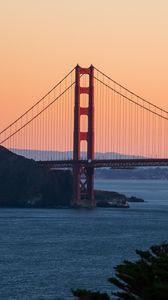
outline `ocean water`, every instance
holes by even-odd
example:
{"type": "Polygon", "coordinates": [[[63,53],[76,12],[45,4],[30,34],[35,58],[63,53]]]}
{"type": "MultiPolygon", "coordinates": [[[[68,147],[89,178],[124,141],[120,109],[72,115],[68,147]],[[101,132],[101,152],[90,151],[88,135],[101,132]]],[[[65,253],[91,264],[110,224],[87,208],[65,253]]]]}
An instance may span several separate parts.
{"type": "Polygon", "coordinates": [[[106,280],[114,274],[114,267],[124,259],[136,259],[134,249],[145,249],[152,245],[163,241],[168,240],[168,181],[106,180],[97,180],[95,184],[96,188],[117,191],[125,194],[129,196],[133,195],[144,198],[145,203],[131,203],[130,209],[102,208],[98,208],[94,210],[52,209],[0,209],[0,300],[7,300],[20,299],[18,300],[31,299],[73,299],[70,289],[83,288],[106,291],[110,293],[113,288],[106,280]]]}

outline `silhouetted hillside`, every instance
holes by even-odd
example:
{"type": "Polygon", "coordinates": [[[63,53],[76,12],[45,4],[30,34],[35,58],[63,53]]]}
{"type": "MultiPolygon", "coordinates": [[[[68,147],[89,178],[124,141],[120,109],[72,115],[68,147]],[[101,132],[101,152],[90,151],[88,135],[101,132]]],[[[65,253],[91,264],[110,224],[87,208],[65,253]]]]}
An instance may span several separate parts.
{"type": "Polygon", "coordinates": [[[27,159],[21,156],[15,154],[11,152],[4,147],[0,146],[0,206],[3,207],[13,206],[14,207],[48,207],[69,206],[70,202],[72,198],[72,175],[70,171],[56,170],[58,171],[51,171],[44,167],[39,167],[35,161],[27,159]]]}

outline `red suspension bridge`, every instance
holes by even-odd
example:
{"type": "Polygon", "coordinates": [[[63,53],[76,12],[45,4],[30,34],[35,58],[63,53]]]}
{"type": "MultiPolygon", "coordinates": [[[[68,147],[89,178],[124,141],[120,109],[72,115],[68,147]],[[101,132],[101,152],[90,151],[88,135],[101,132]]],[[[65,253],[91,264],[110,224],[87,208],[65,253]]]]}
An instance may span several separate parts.
{"type": "Polygon", "coordinates": [[[168,112],[139,96],[112,79],[96,68],[91,65],[89,68],[82,68],[78,65],[72,70],[40,100],[10,125],[0,132],[0,144],[16,153],[38,161],[39,165],[43,165],[53,168],[72,168],[74,181],[74,204],[95,206],[94,191],[94,168],[105,167],[120,168],[142,166],[168,166],[168,144],[167,140],[168,124],[168,112]]]}

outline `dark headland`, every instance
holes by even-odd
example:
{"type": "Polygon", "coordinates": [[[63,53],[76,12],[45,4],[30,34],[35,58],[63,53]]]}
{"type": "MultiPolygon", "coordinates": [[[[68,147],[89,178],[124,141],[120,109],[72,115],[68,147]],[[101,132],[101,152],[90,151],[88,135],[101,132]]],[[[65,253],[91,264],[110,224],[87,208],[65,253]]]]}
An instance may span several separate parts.
{"type": "MultiPolygon", "coordinates": [[[[48,168],[39,166],[34,160],[27,159],[24,157],[13,153],[0,145],[0,207],[23,207],[46,208],[70,207],[73,195],[73,180],[71,170],[49,170],[48,168]]],[[[95,191],[97,206],[102,207],[128,207],[128,201],[144,201],[141,199],[137,199],[136,197],[130,198],[115,192],[101,191],[95,191]]]]}

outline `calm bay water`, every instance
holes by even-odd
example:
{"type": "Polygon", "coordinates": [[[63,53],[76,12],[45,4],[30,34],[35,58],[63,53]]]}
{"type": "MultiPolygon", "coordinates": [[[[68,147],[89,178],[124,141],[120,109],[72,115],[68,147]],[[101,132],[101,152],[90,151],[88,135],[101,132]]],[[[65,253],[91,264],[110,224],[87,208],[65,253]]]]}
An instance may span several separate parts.
{"type": "Polygon", "coordinates": [[[136,257],[134,251],[135,248],[144,249],[151,245],[168,239],[168,181],[140,181],[96,180],[96,188],[118,191],[129,196],[133,195],[141,197],[145,199],[146,203],[132,203],[129,209],[109,209],[82,210],[60,209],[48,210],[50,209],[0,209],[0,299],[71,299],[70,288],[77,288],[100,289],[103,291],[111,291],[112,287],[106,279],[114,274],[113,267],[124,259],[132,259],[136,257]]]}

